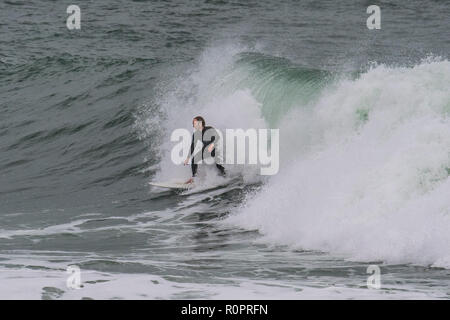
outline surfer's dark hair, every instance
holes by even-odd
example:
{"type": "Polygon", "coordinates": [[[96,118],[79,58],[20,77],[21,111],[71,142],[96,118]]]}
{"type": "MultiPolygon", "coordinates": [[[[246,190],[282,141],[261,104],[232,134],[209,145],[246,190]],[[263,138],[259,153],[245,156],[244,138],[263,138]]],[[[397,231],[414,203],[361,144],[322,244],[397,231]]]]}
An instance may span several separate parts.
{"type": "Polygon", "coordinates": [[[204,118],[200,116],[197,116],[193,118],[193,122],[195,120],[202,122],[202,126],[205,127],[205,122],[204,118]]]}

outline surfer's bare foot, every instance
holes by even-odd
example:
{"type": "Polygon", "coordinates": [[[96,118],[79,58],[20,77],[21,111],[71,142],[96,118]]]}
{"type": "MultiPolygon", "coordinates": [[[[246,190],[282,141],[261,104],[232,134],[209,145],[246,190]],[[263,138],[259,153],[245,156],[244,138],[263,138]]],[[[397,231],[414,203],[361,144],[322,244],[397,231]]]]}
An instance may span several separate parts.
{"type": "Polygon", "coordinates": [[[193,183],[193,178],[190,178],[189,180],[184,183],[188,184],[193,183]]]}

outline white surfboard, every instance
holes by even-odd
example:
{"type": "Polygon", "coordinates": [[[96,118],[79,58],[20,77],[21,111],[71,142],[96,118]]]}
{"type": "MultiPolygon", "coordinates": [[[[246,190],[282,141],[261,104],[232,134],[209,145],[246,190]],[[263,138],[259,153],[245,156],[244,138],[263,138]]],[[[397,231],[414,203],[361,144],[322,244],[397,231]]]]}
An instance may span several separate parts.
{"type": "Polygon", "coordinates": [[[193,187],[194,186],[193,183],[187,184],[183,182],[151,182],[148,184],[155,186],[163,188],[176,189],[189,189],[193,187]]]}

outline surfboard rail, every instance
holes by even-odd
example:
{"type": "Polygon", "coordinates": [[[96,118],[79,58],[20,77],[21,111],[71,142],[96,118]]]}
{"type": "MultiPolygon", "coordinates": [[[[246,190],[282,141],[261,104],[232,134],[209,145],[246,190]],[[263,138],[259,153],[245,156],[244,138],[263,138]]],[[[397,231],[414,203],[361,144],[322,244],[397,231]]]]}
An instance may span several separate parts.
{"type": "Polygon", "coordinates": [[[153,186],[164,188],[175,189],[189,189],[193,187],[194,186],[193,183],[187,184],[183,182],[177,182],[169,181],[167,182],[150,182],[149,184],[153,186]]]}

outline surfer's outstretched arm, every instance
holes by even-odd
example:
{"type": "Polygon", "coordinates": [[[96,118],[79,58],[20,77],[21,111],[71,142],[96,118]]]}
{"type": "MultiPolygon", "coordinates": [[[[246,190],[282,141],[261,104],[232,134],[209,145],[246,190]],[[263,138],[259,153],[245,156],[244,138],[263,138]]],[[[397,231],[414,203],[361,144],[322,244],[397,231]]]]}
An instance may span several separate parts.
{"type": "Polygon", "coordinates": [[[192,155],[194,151],[194,135],[192,135],[192,139],[190,148],[190,152],[187,157],[185,161],[184,160],[184,165],[187,165],[189,162],[190,158],[192,155]]]}
{"type": "MultiPolygon", "coordinates": [[[[191,166],[192,173],[192,177],[187,181],[184,183],[189,184],[193,182],[193,178],[196,174],[198,166],[198,165],[193,162],[195,161],[192,161],[191,166]]],[[[190,158],[192,155],[194,151],[194,134],[193,134],[190,148],[190,152],[186,159],[184,163],[184,165],[187,165],[189,162],[190,158]]]]}

